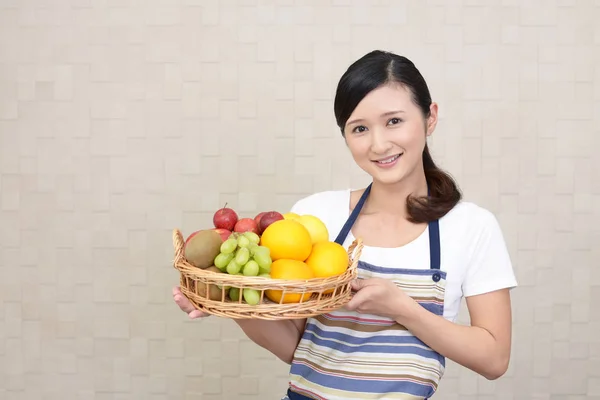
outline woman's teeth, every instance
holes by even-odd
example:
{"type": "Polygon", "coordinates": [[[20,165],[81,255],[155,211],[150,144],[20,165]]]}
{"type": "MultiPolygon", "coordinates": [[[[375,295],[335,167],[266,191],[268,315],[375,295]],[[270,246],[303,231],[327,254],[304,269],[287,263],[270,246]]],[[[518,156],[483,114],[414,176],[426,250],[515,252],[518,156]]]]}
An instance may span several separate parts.
{"type": "Polygon", "coordinates": [[[392,157],[382,160],[377,161],[377,163],[384,164],[388,164],[392,162],[393,162],[400,157],[400,154],[399,154],[392,157]]]}

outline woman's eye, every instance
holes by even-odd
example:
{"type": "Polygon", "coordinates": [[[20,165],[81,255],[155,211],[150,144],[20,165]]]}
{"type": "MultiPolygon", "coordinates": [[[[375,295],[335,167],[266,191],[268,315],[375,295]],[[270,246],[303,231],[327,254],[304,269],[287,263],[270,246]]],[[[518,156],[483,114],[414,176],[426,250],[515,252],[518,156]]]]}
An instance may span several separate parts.
{"type": "Polygon", "coordinates": [[[392,124],[397,124],[401,122],[402,121],[398,118],[394,118],[390,119],[389,123],[392,124]]]}
{"type": "Polygon", "coordinates": [[[357,133],[361,133],[365,131],[366,129],[366,127],[362,126],[358,126],[353,129],[353,132],[357,133]]]}

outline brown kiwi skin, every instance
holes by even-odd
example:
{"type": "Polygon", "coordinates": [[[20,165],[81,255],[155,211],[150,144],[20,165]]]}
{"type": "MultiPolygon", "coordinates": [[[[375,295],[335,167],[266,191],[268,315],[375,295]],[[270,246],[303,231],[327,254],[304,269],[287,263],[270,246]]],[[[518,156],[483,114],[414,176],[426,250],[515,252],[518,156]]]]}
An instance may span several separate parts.
{"type": "Polygon", "coordinates": [[[213,230],[203,230],[194,235],[186,245],[184,251],[184,255],[187,261],[194,266],[202,269],[206,269],[213,265],[214,260],[220,251],[220,247],[223,242],[221,235],[217,232],[213,230]]]}
{"type": "MultiPolygon", "coordinates": [[[[227,299],[228,293],[228,287],[224,291],[224,297],[222,297],[222,290],[218,288],[218,286],[214,284],[209,285],[209,294],[208,299],[216,301],[220,301],[223,299],[227,299]]],[[[202,283],[197,283],[198,288],[197,293],[202,297],[206,298],[206,284],[202,283]]],[[[204,270],[207,271],[217,273],[224,273],[216,267],[217,266],[212,265],[204,270]]]]}

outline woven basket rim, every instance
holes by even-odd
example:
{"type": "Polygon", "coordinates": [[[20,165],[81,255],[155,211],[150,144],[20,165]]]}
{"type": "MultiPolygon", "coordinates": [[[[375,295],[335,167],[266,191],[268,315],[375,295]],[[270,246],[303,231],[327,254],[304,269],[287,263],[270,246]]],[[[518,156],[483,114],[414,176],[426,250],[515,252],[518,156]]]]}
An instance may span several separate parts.
{"type": "Polygon", "coordinates": [[[352,296],[351,283],[357,276],[358,263],[363,247],[362,241],[357,237],[346,250],[349,258],[349,266],[342,274],[330,277],[319,277],[307,279],[288,280],[254,276],[234,275],[197,268],[186,261],[184,254],[184,240],[180,229],[173,229],[173,243],[175,250],[173,266],[180,274],[180,289],[196,309],[209,314],[225,318],[274,320],[307,318],[336,310],[348,302],[352,296]],[[226,293],[226,288],[251,289],[260,291],[260,303],[255,305],[249,304],[241,300],[231,300],[226,293]],[[300,295],[301,302],[275,302],[266,297],[269,290],[281,292],[281,299],[288,295],[300,295]],[[210,286],[220,287],[220,299],[211,299],[212,294],[208,295],[210,286]],[[199,289],[204,289],[201,295],[199,289]],[[305,295],[310,296],[304,300],[305,295]]]}

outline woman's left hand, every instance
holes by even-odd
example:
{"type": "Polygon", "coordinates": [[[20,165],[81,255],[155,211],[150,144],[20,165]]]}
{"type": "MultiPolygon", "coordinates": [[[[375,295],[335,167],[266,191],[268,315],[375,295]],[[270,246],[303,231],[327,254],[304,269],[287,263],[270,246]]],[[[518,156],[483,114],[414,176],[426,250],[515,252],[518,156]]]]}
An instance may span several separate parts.
{"type": "Polygon", "coordinates": [[[408,312],[415,303],[413,299],[405,293],[393,282],[389,280],[377,278],[371,278],[367,279],[360,279],[352,282],[352,289],[356,292],[350,301],[346,304],[345,309],[359,312],[360,313],[376,315],[390,318],[396,321],[408,312]]]}

